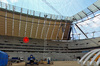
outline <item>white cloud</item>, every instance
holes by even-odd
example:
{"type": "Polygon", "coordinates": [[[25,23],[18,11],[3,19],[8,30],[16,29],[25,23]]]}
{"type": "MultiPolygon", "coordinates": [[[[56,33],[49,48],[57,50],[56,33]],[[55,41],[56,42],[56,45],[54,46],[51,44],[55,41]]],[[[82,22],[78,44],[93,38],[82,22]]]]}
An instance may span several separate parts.
{"type": "Polygon", "coordinates": [[[8,1],[6,0],[0,0],[0,2],[3,2],[8,4],[8,1]]]}
{"type": "Polygon", "coordinates": [[[18,0],[10,0],[11,4],[12,3],[18,2],[18,0]]]}

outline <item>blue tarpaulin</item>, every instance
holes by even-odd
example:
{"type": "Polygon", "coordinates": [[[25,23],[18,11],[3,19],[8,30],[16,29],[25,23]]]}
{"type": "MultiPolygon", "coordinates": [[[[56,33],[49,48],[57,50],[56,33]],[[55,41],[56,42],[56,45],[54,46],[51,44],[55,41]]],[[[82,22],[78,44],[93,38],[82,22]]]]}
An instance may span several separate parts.
{"type": "Polygon", "coordinates": [[[8,60],[8,54],[4,52],[0,51],[0,66],[7,66],[8,60]]]}

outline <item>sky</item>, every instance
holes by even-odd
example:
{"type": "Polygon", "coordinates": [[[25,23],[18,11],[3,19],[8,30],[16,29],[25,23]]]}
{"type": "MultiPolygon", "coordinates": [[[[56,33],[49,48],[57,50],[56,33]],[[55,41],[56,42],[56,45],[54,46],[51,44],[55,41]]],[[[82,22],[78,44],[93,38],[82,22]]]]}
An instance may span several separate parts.
{"type": "Polygon", "coordinates": [[[67,16],[71,16],[77,13],[86,8],[98,0],[0,0],[0,1],[10,4],[24,8],[32,10],[41,12],[46,13],[48,13],[58,15],[67,16]],[[48,4],[46,4],[47,1],[48,4]]]}

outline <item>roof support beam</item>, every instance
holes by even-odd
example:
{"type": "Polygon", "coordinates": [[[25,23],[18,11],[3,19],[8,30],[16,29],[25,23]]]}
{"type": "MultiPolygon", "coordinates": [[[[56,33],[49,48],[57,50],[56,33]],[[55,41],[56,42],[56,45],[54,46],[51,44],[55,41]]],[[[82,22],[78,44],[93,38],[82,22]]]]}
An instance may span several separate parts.
{"type": "Polygon", "coordinates": [[[92,13],[94,12],[90,10],[91,9],[87,7],[88,11],[89,9],[92,13]]]}
{"type": "Polygon", "coordinates": [[[33,11],[33,17],[32,21],[31,30],[30,36],[32,39],[32,33],[33,29],[34,19],[35,11],[33,11]]]}
{"type": "Polygon", "coordinates": [[[27,10],[27,14],[26,21],[25,32],[25,37],[26,37],[27,25],[28,18],[28,14],[29,10],[27,10]]]}
{"type": "Polygon", "coordinates": [[[88,16],[83,10],[82,12],[88,17],[88,16]]]}
{"type": "Polygon", "coordinates": [[[73,27],[74,29],[73,25],[71,25],[72,29],[72,38],[74,41],[74,36],[73,27]]]}
{"type": "Polygon", "coordinates": [[[63,28],[62,33],[63,31],[62,36],[61,40],[63,40],[64,35],[66,26],[67,24],[67,23],[66,21],[64,27],[61,28],[63,28]]]}
{"type": "Polygon", "coordinates": [[[56,40],[59,40],[59,32],[61,27],[62,21],[62,17],[61,20],[57,33],[56,38],[56,40]]]}
{"type": "Polygon", "coordinates": [[[51,40],[54,32],[54,31],[56,23],[58,16],[57,16],[55,20],[55,22],[52,33],[51,36],[51,40]]]}
{"type": "Polygon", "coordinates": [[[6,3],[6,8],[5,19],[5,35],[7,35],[7,5],[6,3]]]}
{"type": "MultiPolygon", "coordinates": [[[[46,19],[48,15],[44,15],[44,23],[41,34],[41,38],[42,40],[42,36],[45,25],[46,19]]],[[[44,38],[45,38],[45,37],[44,36],[44,38]]]]}
{"type": "Polygon", "coordinates": [[[89,19],[87,14],[83,11],[82,11],[86,16],[88,19],[89,19]]]}
{"type": "Polygon", "coordinates": [[[49,39],[47,38],[50,26],[52,17],[52,15],[51,15],[49,23],[49,27],[48,27],[46,35],[46,39],[49,39]]]}
{"type": "Polygon", "coordinates": [[[90,10],[92,9],[88,8],[87,9],[91,11],[93,15],[94,16],[95,16],[93,11],[90,10]]]}
{"type": "MultiPolygon", "coordinates": [[[[38,25],[37,26],[35,38],[37,38],[38,30],[40,21],[40,17],[38,20],[38,25]]],[[[41,15],[41,13],[39,13],[39,18],[41,15]]]]}
{"type": "Polygon", "coordinates": [[[14,34],[14,15],[15,7],[13,5],[13,19],[12,30],[12,37],[14,34]]]}
{"type": "Polygon", "coordinates": [[[73,19],[77,21],[78,21],[75,17],[74,15],[73,18],[73,19]]]}
{"type": "MultiPolygon", "coordinates": [[[[91,19],[100,15],[100,14],[99,14],[95,16],[88,19],[91,19]]],[[[87,20],[84,20],[75,24],[81,23],[87,20]]]]}
{"type": "Polygon", "coordinates": [[[78,29],[84,34],[87,39],[88,37],[80,28],[77,24],[75,24],[78,29]]]}
{"type": "Polygon", "coordinates": [[[78,13],[77,15],[82,19],[82,18],[78,13]]]}
{"type": "Polygon", "coordinates": [[[93,4],[96,8],[100,10],[99,6],[98,8],[95,4],[93,4]]]}
{"type": "Polygon", "coordinates": [[[22,9],[21,7],[20,17],[19,28],[19,36],[20,36],[21,24],[21,19],[22,9]]]}

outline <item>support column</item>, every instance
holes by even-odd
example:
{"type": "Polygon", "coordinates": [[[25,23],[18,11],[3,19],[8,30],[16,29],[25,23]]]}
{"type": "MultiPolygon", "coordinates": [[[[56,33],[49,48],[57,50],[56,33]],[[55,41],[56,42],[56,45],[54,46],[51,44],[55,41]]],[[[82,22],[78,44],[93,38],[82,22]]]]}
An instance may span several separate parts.
{"type": "Polygon", "coordinates": [[[6,3],[6,8],[5,19],[5,35],[7,35],[7,5],[6,3]]]}
{"type": "Polygon", "coordinates": [[[41,13],[39,13],[38,25],[37,26],[35,38],[37,38],[38,31],[40,20],[41,13]]]}
{"type": "Polygon", "coordinates": [[[27,26],[28,16],[29,10],[27,10],[27,14],[26,21],[25,32],[25,38],[26,36],[27,26]]]}
{"type": "Polygon", "coordinates": [[[62,24],[62,33],[63,31],[62,36],[61,40],[63,40],[65,29],[67,23],[65,21],[64,27],[62,24]]]}
{"type": "Polygon", "coordinates": [[[14,34],[14,15],[15,7],[13,5],[13,19],[12,30],[12,37],[14,34]]]}
{"type": "Polygon", "coordinates": [[[61,20],[57,33],[56,38],[56,40],[59,40],[59,32],[61,27],[62,21],[62,17],[61,20]]]}
{"type": "Polygon", "coordinates": [[[22,9],[21,7],[20,17],[19,28],[19,36],[20,36],[21,24],[21,19],[22,9]]]}
{"type": "Polygon", "coordinates": [[[32,33],[33,29],[34,19],[35,11],[33,11],[33,17],[32,22],[31,31],[30,36],[32,39],[32,33]]]}
{"type": "Polygon", "coordinates": [[[47,16],[49,15],[44,15],[44,23],[41,34],[41,38],[42,40],[42,36],[45,25],[45,23],[47,19],[47,16]]]}
{"type": "Polygon", "coordinates": [[[54,32],[54,31],[56,23],[58,16],[57,16],[55,20],[54,26],[53,29],[51,36],[51,40],[54,32]]]}
{"type": "Polygon", "coordinates": [[[46,39],[49,39],[47,38],[50,26],[52,17],[52,14],[50,18],[49,26],[47,30],[46,39]]]}

